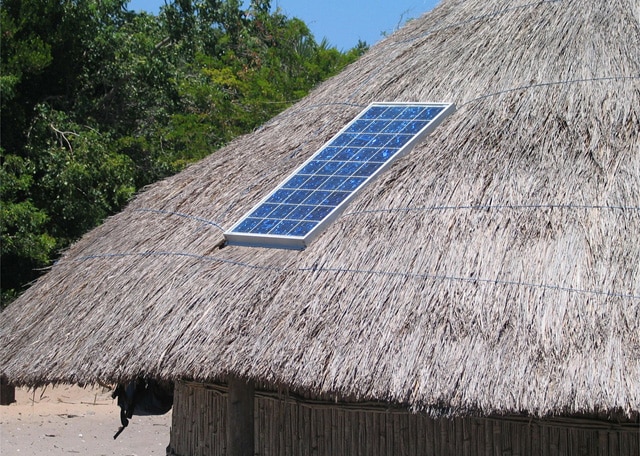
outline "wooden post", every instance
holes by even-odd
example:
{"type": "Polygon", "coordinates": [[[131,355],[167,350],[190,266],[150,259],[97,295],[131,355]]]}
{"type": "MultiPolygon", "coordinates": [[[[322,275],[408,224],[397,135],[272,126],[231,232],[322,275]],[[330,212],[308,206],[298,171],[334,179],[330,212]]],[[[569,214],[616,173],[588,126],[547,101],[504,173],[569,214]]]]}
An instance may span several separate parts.
{"type": "Polygon", "coordinates": [[[254,388],[253,383],[233,377],[230,377],[228,381],[227,428],[226,432],[227,438],[227,456],[254,456],[254,388]]]}
{"type": "Polygon", "coordinates": [[[15,386],[9,385],[7,380],[5,376],[0,376],[0,405],[9,405],[15,401],[15,386]]]}

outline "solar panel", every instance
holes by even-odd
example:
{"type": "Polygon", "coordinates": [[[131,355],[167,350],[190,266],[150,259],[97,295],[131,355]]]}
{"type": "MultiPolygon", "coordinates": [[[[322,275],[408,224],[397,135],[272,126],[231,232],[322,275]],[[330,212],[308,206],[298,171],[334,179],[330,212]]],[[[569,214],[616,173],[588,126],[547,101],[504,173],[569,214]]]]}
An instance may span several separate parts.
{"type": "Polygon", "coordinates": [[[455,110],[454,104],[444,103],[373,103],[366,108],[277,187],[224,234],[228,244],[295,249],[303,249],[335,219],[363,187],[390,166],[392,162],[405,154],[420,140],[435,129],[443,119],[455,110]]]}

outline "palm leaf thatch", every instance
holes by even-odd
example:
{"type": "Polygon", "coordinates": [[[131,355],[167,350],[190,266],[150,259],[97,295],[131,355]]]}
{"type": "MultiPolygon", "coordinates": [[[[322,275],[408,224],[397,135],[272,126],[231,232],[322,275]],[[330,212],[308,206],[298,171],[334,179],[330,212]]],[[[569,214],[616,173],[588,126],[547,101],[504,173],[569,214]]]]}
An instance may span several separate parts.
{"type": "Polygon", "coordinates": [[[345,399],[387,401],[420,410],[446,410],[451,414],[525,412],[536,415],[612,411],[635,415],[640,409],[640,36],[640,8],[636,0],[497,1],[446,1],[373,47],[364,57],[272,121],[177,175],[150,187],[124,210],[82,238],[60,261],[1,316],[0,369],[16,384],[118,382],[141,375],[158,378],[222,381],[231,374],[308,395],[345,399]],[[304,251],[224,246],[223,232],[371,101],[454,101],[458,110],[428,138],[361,193],[342,216],[304,251]]]}

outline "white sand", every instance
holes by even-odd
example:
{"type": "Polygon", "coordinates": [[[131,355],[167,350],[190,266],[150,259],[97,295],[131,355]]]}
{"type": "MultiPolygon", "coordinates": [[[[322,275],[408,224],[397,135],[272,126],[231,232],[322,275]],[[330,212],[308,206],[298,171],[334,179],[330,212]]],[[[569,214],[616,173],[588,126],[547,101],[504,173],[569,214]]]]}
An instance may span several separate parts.
{"type": "Polygon", "coordinates": [[[85,389],[75,386],[59,386],[36,390],[16,389],[16,403],[9,406],[0,406],[0,455],[5,456],[23,455],[50,456],[75,454],[90,456],[130,456],[165,455],[169,439],[171,420],[171,412],[161,416],[134,416],[129,425],[115,441],[113,436],[120,426],[119,409],[115,400],[111,398],[110,391],[99,387],[85,389]]]}

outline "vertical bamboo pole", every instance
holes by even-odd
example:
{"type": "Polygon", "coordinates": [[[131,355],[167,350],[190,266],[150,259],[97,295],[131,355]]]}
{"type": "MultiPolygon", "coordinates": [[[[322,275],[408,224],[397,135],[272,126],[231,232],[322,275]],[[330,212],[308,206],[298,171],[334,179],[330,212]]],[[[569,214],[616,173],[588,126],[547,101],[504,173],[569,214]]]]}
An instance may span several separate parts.
{"type": "Polygon", "coordinates": [[[15,402],[15,387],[9,384],[5,376],[0,376],[0,405],[9,405],[15,402]]]}
{"type": "Polygon", "coordinates": [[[231,376],[228,381],[227,419],[227,451],[228,456],[254,456],[254,388],[253,383],[240,379],[231,376]]]}

